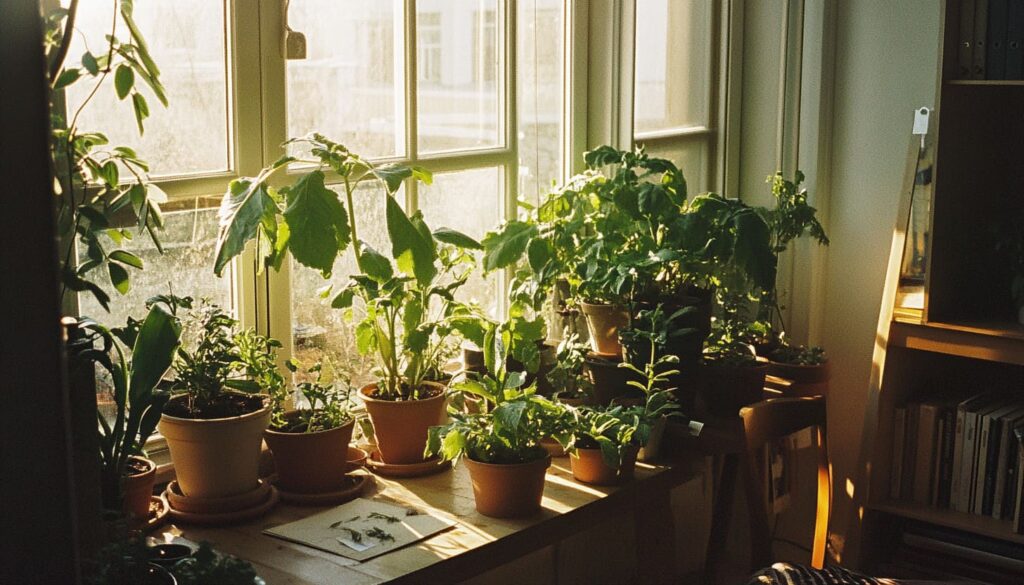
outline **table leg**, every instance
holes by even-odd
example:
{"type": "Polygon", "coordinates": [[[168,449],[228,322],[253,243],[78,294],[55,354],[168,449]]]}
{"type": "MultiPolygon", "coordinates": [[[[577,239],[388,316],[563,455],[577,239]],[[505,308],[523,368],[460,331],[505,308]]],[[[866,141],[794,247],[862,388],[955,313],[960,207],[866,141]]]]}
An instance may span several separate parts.
{"type": "Polygon", "coordinates": [[[712,585],[716,582],[723,560],[726,549],[729,526],[731,522],[732,510],[734,503],[735,487],[741,455],[734,453],[724,455],[720,479],[713,488],[713,512],[704,570],[704,584],[712,585]]]}

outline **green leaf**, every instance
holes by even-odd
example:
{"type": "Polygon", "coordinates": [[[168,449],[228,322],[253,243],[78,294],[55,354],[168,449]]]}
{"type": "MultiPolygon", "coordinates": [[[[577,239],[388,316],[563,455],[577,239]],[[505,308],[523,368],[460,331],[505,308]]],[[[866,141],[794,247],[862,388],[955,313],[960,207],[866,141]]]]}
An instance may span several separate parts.
{"type": "Polygon", "coordinates": [[[109,254],[108,259],[128,265],[138,269],[143,269],[143,262],[141,258],[130,252],[123,250],[115,250],[109,254]]]}
{"type": "Polygon", "coordinates": [[[57,78],[54,83],[53,88],[54,90],[58,90],[71,84],[78,80],[81,74],[80,68],[71,68],[69,69],[65,69],[57,78]]]}
{"type": "Polygon", "coordinates": [[[108,185],[112,187],[118,185],[119,181],[119,170],[117,164],[112,160],[108,160],[99,170],[102,180],[108,185]]]}
{"type": "Polygon", "coordinates": [[[527,406],[527,402],[517,401],[512,402],[506,402],[497,406],[492,413],[494,420],[496,430],[506,429],[510,431],[514,431],[519,428],[522,418],[527,406]]]}
{"type": "Polygon", "coordinates": [[[387,164],[375,168],[371,173],[384,183],[389,194],[396,192],[404,180],[412,176],[412,170],[409,166],[394,164],[387,164]]]}
{"type": "Polygon", "coordinates": [[[136,92],[132,94],[132,99],[133,107],[138,128],[140,135],[144,133],[143,121],[149,117],[149,110],[147,102],[142,94],[136,92]]]}
{"type": "Polygon", "coordinates": [[[134,85],[134,73],[130,66],[123,64],[116,68],[114,82],[115,88],[118,99],[122,100],[126,98],[134,85]]]}
{"type": "Polygon", "coordinates": [[[445,435],[442,444],[442,457],[447,460],[453,460],[462,454],[466,447],[467,440],[464,434],[456,430],[452,430],[445,435]]]}
{"type": "Polygon", "coordinates": [[[83,54],[81,61],[83,66],[90,74],[94,76],[99,73],[99,66],[97,61],[95,57],[88,51],[83,54]]]}
{"type": "Polygon", "coordinates": [[[387,258],[362,241],[361,251],[358,264],[361,271],[367,276],[379,283],[383,283],[391,279],[394,275],[391,263],[387,258]]]}
{"type": "Polygon", "coordinates": [[[535,273],[539,273],[549,261],[552,255],[550,245],[546,240],[538,239],[531,239],[528,245],[527,254],[530,266],[535,273]]]}
{"type": "Polygon", "coordinates": [[[420,232],[391,195],[386,195],[386,222],[392,246],[392,255],[395,259],[399,270],[416,278],[421,284],[426,285],[433,279],[436,273],[434,262],[436,256],[431,242],[425,240],[420,232]]]}
{"type": "Polygon", "coordinates": [[[349,244],[350,238],[347,213],[335,193],[324,185],[324,173],[318,170],[301,177],[287,192],[287,206],[283,214],[290,233],[289,247],[295,260],[304,265],[321,271],[326,277],[330,274],[338,254],[349,244]]]}
{"type": "Polygon", "coordinates": [[[734,219],[736,233],[735,240],[734,255],[737,265],[741,267],[754,284],[763,290],[770,290],[774,285],[776,274],[776,259],[770,248],[770,230],[762,217],[751,209],[738,214],[734,219]]]}
{"type": "Polygon", "coordinates": [[[130,289],[130,284],[129,275],[127,271],[122,265],[112,262],[107,265],[111,283],[118,292],[123,295],[127,294],[130,289]]]}
{"type": "Polygon", "coordinates": [[[140,328],[133,347],[130,387],[133,401],[144,395],[149,395],[170,367],[180,340],[181,324],[160,304],[153,304],[140,328]]]}
{"type": "MultiPolygon", "coordinates": [[[[225,267],[235,257],[241,254],[247,242],[254,239],[270,224],[276,224],[276,215],[278,208],[269,194],[265,183],[254,183],[252,178],[241,178],[231,182],[227,192],[223,198],[218,215],[219,219],[219,230],[215,256],[214,271],[216,275],[221,276],[225,267]]],[[[273,244],[274,235],[266,234],[273,244]]]]}
{"type": "Polygon", "coordinates": [[[438,241],[456,246],[463,249],[482,250],[482,245],[476,240],[458,231],[445,227],[441,227],[433,231],[433,237],[438,241]]]}
{"type": "Polygon", "coordinates": [[[340,309],[351,307],[355,294],[355,288],[351,286],[347,287],[337,294],[331,302],[331,308],[340,309]]]}
{"type": "Polygon", "coordinates": [[[486,272],[507,267],[518,261],[522,257],[531,239],[538,233],[535,225],[517,220],[513,220],[505,224],[499,231],[488,233],[482,241],[484,252],[483,265],[486,272]]]}

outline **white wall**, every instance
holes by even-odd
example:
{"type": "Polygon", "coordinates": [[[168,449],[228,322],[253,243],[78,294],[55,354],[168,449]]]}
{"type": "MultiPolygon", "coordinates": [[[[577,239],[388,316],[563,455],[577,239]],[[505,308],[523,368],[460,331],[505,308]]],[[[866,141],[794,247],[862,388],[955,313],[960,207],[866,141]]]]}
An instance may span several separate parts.
{"type": "Polygon", "coordinates": [[[829,353],[833,368],[829,405],[829,436],[835,483],[833,530],[837,546],[846,535],[852,545],[843,557],[849,561],[857,534],[857,505],[848,494],[848,479],[855,493],[861,484],[857,474],[873,347],[886,265],[906,163],[913,107],[934,105],[939,42],[940,0],[857,0],[838,3],[835,24],[834,102],[833,106],[828,228],[832,243],[828,250],[823,290],[824,308],[820,340],[829,353]]]}

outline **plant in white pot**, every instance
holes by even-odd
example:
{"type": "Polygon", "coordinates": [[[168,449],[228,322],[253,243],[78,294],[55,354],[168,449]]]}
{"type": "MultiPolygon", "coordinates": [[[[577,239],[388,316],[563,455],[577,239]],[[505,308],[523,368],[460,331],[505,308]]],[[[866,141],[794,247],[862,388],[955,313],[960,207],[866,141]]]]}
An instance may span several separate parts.
{"type": "Polygon", "coordinates": [[[172,387],[175,394],[165,407],[159,426],[160,433],[166,438],[181,493],[186,497],[209,500],[246,494],[258,488],[258,471],[262,439],[271,417],[270,397],[281,392],[285,382],[275,363],[276,350],[281,343],[248,330],[238,331],[236,321],[217,306],[203,302],[189,312],[185,331],[196,338],[186,346],[179,348],[173,365],[176,377],[172,387]]]}

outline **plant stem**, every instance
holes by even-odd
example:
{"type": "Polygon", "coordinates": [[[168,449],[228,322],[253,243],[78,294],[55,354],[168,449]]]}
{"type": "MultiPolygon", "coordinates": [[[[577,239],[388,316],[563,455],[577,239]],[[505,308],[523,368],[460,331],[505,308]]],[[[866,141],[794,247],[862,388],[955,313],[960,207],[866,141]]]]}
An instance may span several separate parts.
{"type": "Polygon", "coordinates": [[[349,219],[351,235],[357,266],[361,265],[361,256],[360,245],[357,234],[353,192],[354,188],[350,183],[348,175],[345,175],[344,181],[349,214],[349,219]]]}
{"type": "Polygon", "coordinates": [[[78,8],[78,0],[71,0],[68,10],[67,18],[61,40],[61,43],[50,66],[49,75],[49,80],[51,85],[56,81],[58,74],[62,68],[67,56],[70,46],[78,8]]]}

